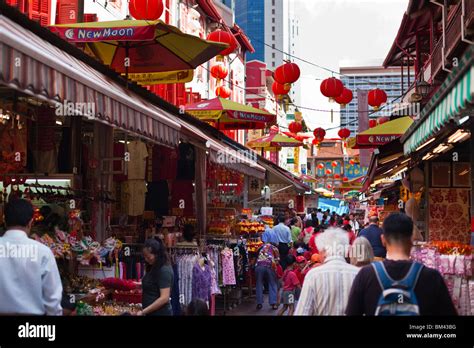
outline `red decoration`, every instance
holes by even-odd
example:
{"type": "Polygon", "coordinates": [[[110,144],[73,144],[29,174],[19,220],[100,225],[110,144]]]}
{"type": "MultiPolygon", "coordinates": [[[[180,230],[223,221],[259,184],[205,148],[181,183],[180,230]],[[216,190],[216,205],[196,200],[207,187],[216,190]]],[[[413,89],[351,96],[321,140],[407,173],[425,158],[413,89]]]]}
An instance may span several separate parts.
{"type": "Polygon", "coordinates": [[[351,132],[350,131],[349,129],[345,128],[341,128],[338,133],[338,134],[341,139],[345,139],[349,137],[351,132]]]}
{"type": "Polygon", "coordinates": [[[353,159],[350,159],[349,163],[351,164],[349,165],[353,165],[357,162],[353,159]]]}
{"type": "Polygon", "coordinates": [[[369,128],[373,128],[374,127],[377,125],[377,121],[375,119],[371,119],[370,121],[369,119],[369,128]]]}
{"type": "Polygon", "coordinates": [[[277,82],[275,81],[272,86],[272,90],[275,96],[287,95],[290,89],[289,85],[285,85],[277,82]]]}
{"type": "Polygon", "coordinates": [[[160,18],[164,10],[164,8],[162,0],[130,0],[129,9],[130,15],[134,18],[138,20],[155,20],[160,18]]]}
{"type": "Polygon", "coordinates": [[[319,140],[320,143],[324,138],[326,134],[326,131],[322,128],[316,128],[313,132],[315,139],[319,140]]]}
{"type": "Polygon", "coordinates": [[[270,127],[270,133],[274,134],[279,132],[279,128],[278,125],[274,125],[270,127]]]}
{"type": "Polygon", "coordinates": [[[327,175],[331,175],[332,174],[332,170],[331,169],[327,169],[326,172],[327,175]]]}
{"type": "Polygon", "coordinates": [[[332,187],[331,183],[330,185],[329,183],[327,186],[328,189],[331,189],[332,187]]]}
{"type": "Polygon", "coordinates": [[[301,131],[302,129],[302,124],[298,122],[294,121],[289,124],[289,128],[290,132],[295,134],[301,131]]]}
{"type": "Polygon", "coordinates": [[[325,165],[323,163],[319,163],[317,167],[319,168],[317,169],[322,169],[320,170],[324,169],[325,165]]]}
{"type": "Polygon", "coordinates": [[[312,142],[312,144],[316,146],[320,146],[321,142],[321,141],[317,139],[313,139],[312,142]]]}
{"type": "Polygon", "coordinates": [[[347,177],[343,177],[343,182],[348,182],[349,180],[349,178],[347,177]]]}
{"type": "Polygon", "coordinates": [[[331,164],[332,167],[337,167],[338,166],[338,162],[337,161],[333,161],[331,164]]]}
{"type": "Polygon", "coordinates": [[[335,101],[341,105],[341,107],[344,107],[351,102],[353,98],[353,94],[351,90],[346,88],[343,88],[343,90],[340,96],[334,98],[335,101]]]}
{"type": "Polygon", "coordinates": [[[381,105],[387,101],[387,96],[385,92],[383,90],[376,88],[377,89],[370,90],[368,93],[368,104],[373,107],[374,107],[375,111],[379,109],[381,105]]]}
{"type": "Polygon", "coordinates": [[[335,174],[334,177],[336,179],[340,179],[340,175],[339,174],[335,174]]]}
{"type": "Polygon", "coordinates": [[[322,81],[320,88],[321,93],[332,100],[338,97],[342,94],[344,87],[343,83],[338,79],[333,77],[332,77],[322,81]]]}
{"type": "Polygon", "coordinates": [[[385,123],[389,121],[390,120],[386,117],[381,117],[377,119],[377,122],[379,125],[385,123]]]}
{"type": "Polygon", "coordinates": [[[273,75],[276,82],[277,82],[284,85],[289,85],[295,82],[299,79],[300,75],[300,70],[298,65],[294,63],[288,62],[287,62],[276,69],[273,75]]]}
{"type": "Polygon", "coordinates": [[[207,36],[207,40],[217,42],[224,43],[229,45],[229,47],[220,52],[220,55],[225,56],[226,56],[232,53],[236,50],[237,46],[237,42],[234,36],[230,33],[226,31],[221,30],[217,30],[213,32],[212,32],[207,36]]]}
{"type": "Polygon", "coordinates": [[[225,99],[230,97],[231,95],[231,91],[229,87],[225,86],[221,86],[216,88],[215,94],[220,97],[225,99]]]}
{"type": "Polygon", "coordinates": [[[214,65],[213,65],[210,70],[212,77],[216,78],[217,79],[225,79],[228,75],[228,70],[226,66],[222,63],[218,63],[214,65]]]}

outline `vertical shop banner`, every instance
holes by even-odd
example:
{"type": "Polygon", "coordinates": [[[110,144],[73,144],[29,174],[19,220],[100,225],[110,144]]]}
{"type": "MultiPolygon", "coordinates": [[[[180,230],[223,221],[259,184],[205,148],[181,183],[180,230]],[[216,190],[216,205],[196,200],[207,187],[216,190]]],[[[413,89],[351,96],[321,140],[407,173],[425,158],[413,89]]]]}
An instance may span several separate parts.
{"type": "Polygon", "coordinates": [[[429,241],[442,240],[456,241],[467,244],[470,242],[470,232],[471,224],[469,218],[469,201],[470,189],[458,189],[454,188],[438,189],[433,188],[429,190],[429,241]]]}
{"type": "Polygon", "coordinates": [[[278,160],[278,151],[270,151],[269,160],[274,163],[278,165],[279,165],[278,160]]]}

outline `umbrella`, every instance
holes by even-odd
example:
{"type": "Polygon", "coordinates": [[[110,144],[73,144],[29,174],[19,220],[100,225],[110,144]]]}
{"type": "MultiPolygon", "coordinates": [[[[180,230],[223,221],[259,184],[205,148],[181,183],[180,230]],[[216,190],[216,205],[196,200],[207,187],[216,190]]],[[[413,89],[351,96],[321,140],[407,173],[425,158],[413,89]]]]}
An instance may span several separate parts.
{"type": "Polygon", "coordinates": [[[264,136],[248,142],[247,146],[254,149],[259,148],[267,150],[275,149],[279,149],[282,147],[295,147],[302,146],[303,143],[293,138],[288,137],[282,134],[272,131],[271,130],[270,134],[264,136]]]}
{"type": "Polygon", "coordinates": [[[312,138],[313,136],[301,134],[297,134],[290,132],[282,132],[282,134],[283,134],[298,140],[304,140],[312,138]]]}
{"type": "Polygon", "coordinates": [[[84,43],[86,52],[96,57],[104,63],[120,73],[125,74],[130,78],[145,84],[189,82],[193,77],[192,70],[219,54],[228,45],[204,40],[182,32],[178,29],[159,20],[152,21],[138,20],[119,20],[103,22],[91,22],[51,26],[50,29],[69,42],[84,43]]]}
{"type": "Polygon", "coordinates": [[[216,128],[223,130],[240,129],[262,129],[275,122],[276,116],[265,111],[246,105],[241,104],[227,99],[219,98],[215,98],[210,100],[205,100],[185,106],[185,111],[203,121],[212,122],[216,122],[216,128]]]}
{"type": "Polygon", "coordinates": [[[318,182],[318,178],[317,180],[316,178],[306,174],[302,174],[299,178],[303,181],[308,182],[318,182]]]}

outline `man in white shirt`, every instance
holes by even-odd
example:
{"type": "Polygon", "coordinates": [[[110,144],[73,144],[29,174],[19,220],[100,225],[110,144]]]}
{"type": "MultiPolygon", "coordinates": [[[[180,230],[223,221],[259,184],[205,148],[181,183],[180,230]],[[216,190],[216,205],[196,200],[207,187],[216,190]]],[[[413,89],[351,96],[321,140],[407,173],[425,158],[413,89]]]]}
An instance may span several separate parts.
{"type": "Polygon", "coordinates": [[[319,224],[322,224],[323,214],[321,209],[318,209],[317,212],[317,217],[319,224]]]}
{"type": "Polygon", "coordinates": [[[324,261],[323,265],[316,267],[309,271],[305,278],[301,294],[296,308],[295,315],[313,315],[317,316],[344,315],[353,281],[359,270],[359,268],[347,263],[345,259],[350,245],[348,236],[346,232],[339,228],[330,228],[316,237],[316,245],[320,251],[320,255],[324,257],[324,261]]]}
{"type": "Polygon", "coordinates": [[[356,236],[360,229],[360,226],[358,222],[355,218],[355,216],[352,212],[350,215],[349,213],[349,219],[350,219],[349,223],[356,236]]]}
{"type": "Polygon", "coordinates": [[[46,246],[28,237],[33,221],[33,207],[30,202],[23,199],[14,199],[5,205],[5,219],[7,230],[0,240],[0,315],[62,315],[61,301],[62,297],[62,285],[57,265],[52,251],[46,246]]]}

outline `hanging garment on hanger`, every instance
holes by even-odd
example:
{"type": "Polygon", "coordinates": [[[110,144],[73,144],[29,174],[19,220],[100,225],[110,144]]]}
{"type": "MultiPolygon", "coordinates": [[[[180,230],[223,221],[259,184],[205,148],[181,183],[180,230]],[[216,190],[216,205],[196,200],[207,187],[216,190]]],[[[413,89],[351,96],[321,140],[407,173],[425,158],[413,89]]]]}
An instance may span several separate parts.
{"type": "Polygon", "coordinates": [[[186,143],[180,143],[178,149],[178,157],[177,174],[176,178],[179,180],[194,180],[195,176],[195,150],[193,145],[186,143]]]}
{"type": "Polygon", "coordinates": [[[178,155],[177,150],[173,148],[170,148],[158,145],[154,145],[152,152],[152,180],[154,181],[175,179],[177,177],[178,155]]]}
{"type": "Polygon", "coordinates": [[[178,265],[177,264],[173,264],[174,281],[171,294],[171,304],[174,317],[175,316],[180,316],[182,311],[181,307],[180,298],[179,277],[178,265]]]}
{"type": "Polygon", "coordinates": [[[147,185],[147,192],[146,196],[145,209],[148,211],[154,211],[157,216],[165,216],[169,214],[169,191],[168,182],[165,180],[158,181],[152,182],[147,185]]]}
{"type": "Polygon", "coordinates": [[[206,264],[202,267],[199,262],[194,265],[192,275],[192,299],[200,299],[207,302],[210,301],[212,280],[210,266],[206,264]]]}
{"type": "Polygon", "coordinates": [[[145,200],[147,189],[146,182],[143,180],[129,180],[122,183],[121,192],[122,195],[121,199],[122,203],[122,208],[127,215],[131,216],[138,216],[143,215],[145,208],[145,200]]]}
{"type": "Polygon", "coordinates": [[[226,285],[236,285],[234,262],[233,253],[231,249],[227,248],[226,248],[221,252],[222,258],[222,264],[223,280],[223,284],[226,285]]]}
{"type": "Polygon", "coordinates": [[[146,159],[148,155],[146,144],[142,142],[137,140],[138,141],[132,141],[127,144],[127,151],[129,154],[129,161],[125,162],[127,166],[128,170],[128,180],[139,180],[137,179],[145,180],[146,168],[146,159]]]}

